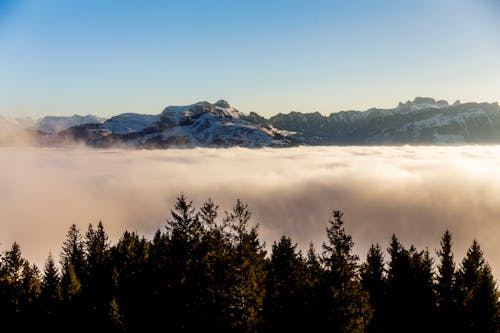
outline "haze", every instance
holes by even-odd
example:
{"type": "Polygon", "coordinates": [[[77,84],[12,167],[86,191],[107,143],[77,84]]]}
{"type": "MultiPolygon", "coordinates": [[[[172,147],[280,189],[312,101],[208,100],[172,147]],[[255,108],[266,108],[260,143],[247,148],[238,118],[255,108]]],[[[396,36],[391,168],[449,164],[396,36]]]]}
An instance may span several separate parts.
{"type": "Polygon", "coordinates": [[[24,256],[41,268],[50,250],[57,258],[69,224],[76,223],[84,233],[89,223],[102,221],[113,243],[126,230],[135,231],[150,238],[158,228],[163,228],[177,196],[183,192],[198,208],[209,196],[221,206],[220,215],[231,208],[237,198],[249,204],[255,222],[260,224],[260,236],[268,245],[286,233],[304,249],[312,240],[319,251],[331,209],[341,209],[345,212],[346,229],[353,235],[357,251],[363,259],[370,242],[379,242],[385,247],[392,233],[396,233],[405,245],[415,244],[419,248],[429,247],[433,255],[444,229],[450,229],[455,235],[455,257],[459,261],[474,238],[478,239],[497,277],[500,272],[499,246],[497,242],[500,225],[497,220],[500,215],[500,185],[496,180],[500,175],[500,146],[404,147],[317,147],[255,150],[238,148],[223,149],[153,150],[97,150],[73,147],[65,149],[17,147],[0,147],[0,159],[3,163],[0,175],[0,243],[3,251],[14,241],[19,242],[24,256]]]}

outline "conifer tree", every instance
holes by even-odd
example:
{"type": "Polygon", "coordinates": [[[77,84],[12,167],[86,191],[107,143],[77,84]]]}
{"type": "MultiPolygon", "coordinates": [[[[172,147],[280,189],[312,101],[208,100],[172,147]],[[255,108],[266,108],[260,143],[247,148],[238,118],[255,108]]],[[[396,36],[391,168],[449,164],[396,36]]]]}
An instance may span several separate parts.
{"type": "Polygon", "coordinates": [[[144,237],[140,238],[136,233],[125,231],[115,246],[111,249],[114,271],[115,301],[120,316],[120,320],[124,326],[129,328],[129,331],[137,331],[150,328],[144,324],[154,322],[150,314],[154,311],[156,303],[152,302],[151,296],[156,290],[157,284],[156,280],[158,271],[152,272],[150,269],[150,254],[151,242],[146,240],[144,237]]]}
{"type": "Polygon", "coordinates": [[[21,311],[22,313],[21,295],[23,272],[26,260],[22,256],[19,244],[15,241],[9,250],[6,251],[3,257],[3,263],[1,267],[1,276],[0,291],[3,301],[3,311],[6,321],[12,325],[18,326],[21,322],[21,311]]]}
{"type": "Polygon", "coordinates": [[[435,327],[435,298],[432,265],[432,261],[427,250],[421,251],[417,251],[415,247],[411,246],[409,250],[403,247],[395,235],[393,235],[389,248],[390,259],[387,283],[388,320],[385,320],[386,332],[413,332],[432,331],[435,327]]]}
{"type": "Polygon", "coordinates": [[[439,261],[438,266],[436,287],[437,301],[437,309],[438,327],[441,331],[445,330],[458,331],[459,329],[458,297],[456,285],[456,272],[454,258],[452,250],[452,235],[447,229],[441,239],[441,247],[437,254],[439,261]]]}
{"type": "Polygon", "coordinates": [[[87,272],[85,256],[83,239],[81,235],[80,231],[75,224],[72,224],[69,229],[67,233],[66,238],[63,243],[63,246],[60,257],[61,257],[60,261],[62,268],[62,276],[68,274],[68,267],[71,266],[73,270],[75,275],[79,280],[83,278],[87,272]]]}
{"type": "Polygon", "coordinates": [[[320,259],[316,253],[313,243],[311,242],[308,249],[305,260],[306,267],[305,288],[305,310],[303,315],[304,321],[307,325],[310,331],[321,331],[325,325],[328,311],[325,311],[323,304],[327,304],[321,300],[324,296],[322,282],[323,280],[324,270],[321,264],[320,259]]]}
{"type": "Polygon", "coordinates": [[[265,293],[265,279],[266,275],[265,266],[265,252],[258,238],[258,225],[248,229],[248,223],[251,217],[251,213],[248,209],[248,205],[243,203],[238,198],[232,212],[227,212],[224,221],[231,231],[230,238],[232,242],[233,259],[231,263],[230,279],[231,283],[228,289],[230,303],[225,312],[226,322],[230,324],[231,331],[255,331],[260,327],[262,320],[263,301],[265,293]]]}
{"type": "Polygon", "coordinates": [[[372,244],[369,249],[366,261],[361,267],[361,278],[363,289],[369,292],[370,304],[374,312],[368,328],[368,332],[383,332],[383,324],[386,319],[386,289],[387,289],[383,254],[380,245],[377,243],[376,245],[372,244]]]}
{"type": "Polygon", "coordinates": [[[409,309],[411,306],[411,301],[412,294],[408,287],[411,285],[411,269],[410,256],[407,250],[402,246],[397,237],[393,233],[388,250],[390,256],[389,267],[387,275],[387,309],[390,319],[384,322],[386,332],[402,332],[411,328],[410,320],[411,316],[409,309]]]}
{"type": "Polygon", "coordinates": [[[271,259],[268,265],[268,272],[266,280],[266,293],[264,301],[265,327],[267,331],[274,332],[281,330],[283,331],[304,330],[310,329],[305,319],[304,315],[306,308],[305,304],[306,300],[306,264],[300,253],[296,252],[297,244],[293,244],[290,238],[286,236],[282,236],[279,242],[273,244],[272,249],[271,259]]]}
{"type": "Polygon", "coordinates": [[[56,326],[57,327],[59,323],[55,322],[58,320],[58,313],[61,301],[61,287],[59,274],[55,264],[54,259],[50,252],[45,265],[41,283],[41,291],[42,313],[45,323],[44,323],[47,328],[56,326]]]}
{"type": "Polygon", "coordinates": [[[368,293],[362,289],[359,276],[358,256],[352,253],[353,245],[352,237],[345,232],[342,212],[335,210],[327,228],[328,243],[323,243],[323,255],[322,260],[327,270],[324,282],[329,292],[329,302],[328,307],[329,313],[328,324],[331,330],[335,332],[365,332],[372,315],[372,310],[369,304],[369,300],[368,293]]]}
{"type": "Polygon", "coordinates": [[[77,322],[81,323],[80,328],[85,329],[87,323],[85,315],[85,305],[82,296],[83,281],[86,277],[87,271],[83,241],[80,231],[73,223],[67,233],[66,238],[63,243],[63,247],[60,255],[61,271],[62,310],[61,316],[63,327],[69,325],[73,322],[77,322]]]}
{"type": "Polygon", "coordinates": [[[186,197],[182,194],[177,199],[174,209],[171,210],[171,219],[167,221],[167,231],[169,235],[168,256],[168,274],[169,292],[170,313],[173,317],[171,322],[174,326],[174,330],[195,330],[199,328],[194,325],[199,325],[202,319],[198,317],[200,304],[199,296],[202,291],[200,285],[203,280],[203,264],[199,249],[203,233],[203,229],[199,216],[195,211],[192,201],[188,201],[186,197]]]}
{"type": "Polygon", "coordinates": [[[86,319],[92,327],[97,327],[106,321],[106,310],[111,301],[113,289],[112,272],[110,257],[110,247],[107,234],[104,229],[102,222],[99,222],[95,230],[90,223],[86,233],[85,238],[83,243],[84,247],[87,271],[85,277],[82,281],[82,296],[86,306],[86,319]]]}
{"type": "Polygon", "coordinates": [[[482,251],[478,242],[474,240],[462,262],[457,278],[457,284],[459,289],[460,295],[462,325],[467,333],[489,333],[498,332],[500,327],[498,327],[499,317],[499,294],[489,266],[486,262],[482,251]]]}
{"type": "Polygon", "coordinates": [[[199,216],[203,226],[203,237],[198,252],[199,257],[202,258],[202,267],[203,273],[201,290],[199,300],[204,314],[202,319],[204,327],[209,330],[218,331],[229,330],[229,324],[225,320],[223,313],[230,303],[230,298],[228,293],[230,282],[228,278],[228,273],[231,268],[231,250],[227,235],[224,229],[224,225],[218,223],[217,219],[218,213],[218,206],[209,198],[200,208],[199,216]]]}

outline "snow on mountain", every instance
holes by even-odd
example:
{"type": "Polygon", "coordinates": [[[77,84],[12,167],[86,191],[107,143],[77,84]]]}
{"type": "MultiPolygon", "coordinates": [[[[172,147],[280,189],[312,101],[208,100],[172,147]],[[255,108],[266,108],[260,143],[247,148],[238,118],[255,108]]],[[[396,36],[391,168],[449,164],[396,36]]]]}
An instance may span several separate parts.
{"type": "Polygon", "coordinates": [[[318,112],[310,113],[291,112],[287,114],[279,114],[267,119],[253,112],[247,115],[230,106],[226,101],[220,100],[213,104],[205,101],[183,106],[167,106],[159,115],[149,115],[130,113],[120,114],[101,123],[88,123],[71,127],[56,134],[44,136],[42,142],[52,144],[80,141],[92,146],[105,147],[116,145],[147,148],[186,147],[220,147],[241,146],[245,147],[288,146],[300,144],[313,145],[323,145],[405,144],[471,142],[500,142],[500,108],[497,103],[464,103],[456,102],[450,105],[447,101],[417,96],[413,101],[408,101],[390,109],[381,109],[373,108],[366,111],[343,111],[324,116],[318,112]]]}
{"type": "Polygon", "coordinates": [[[251,121],[251,117],[247,116],[231,106],[225,100],[220,100],[213,104],[205,101],[185,106],[167,106],[159,115],[123,114],[110,118],[98,126],[90,125],[71,128],[61,134],[62,141],[69,139],[83,140],[88,144],[96,146],[108,146],[116,144],[143,147],[200,146],[222,147],[231,146],[259,147],[266,146],[281,146],[293,144],[293,132],[275,129],[272,125],[251,121]]]}
{"type": "Polygon", "coordinates": [[[254,147],[290,144],[285,139],[291,132],[277,130],[273,128],[267,128],[246,119],[244,114],[232,107],[225,100],[220,100],[213,104],[205,101],[186,106],[170,106],[165,108],[161,115],[161,120],[158,125],[163,130],[158,133],[153,133],[141,138],[134,138],[134,143],[148,145],[152,144],[161,145],[206,146],[239,146],[254,147]]]}
{"type": "Polygon", "coordinates": [[[184,106],[167,106],[160,115],[162,117],[163,121],[172,125],[177,125],[184,121],[189,121],[189,119],[195,118],[204,113],[210,113],[217,116],[233,118],[234,119],[238,119],[244,116],[244,114],[233,108],[225,100],[220,100],[213,104],[205,101],[190,105],[184,106]]]}
{"type": "Polygon", "coordinates": [[[36,123],[36,127],[41,131],[48,133],[55,133],[60,132],[67,129],[71,127],[78,126],[86,124],[99,124],[103,122],[105,118],[101,118],[93,115],[80,116],[82,115],[75,115],[71,116],[46,116],[40,119],[36,123]]]}
{"type": "Polygon", "coordinates": [[[159,115],[149,115],[133,113],[125,113],[113,117],[107,120],[102,124],[101,128],[109,131],[116,134],[126,134],[143,131],[148,128],[152,127],[157,122],[161,119],[159,115]]]}
{"type": "Polygon", "coordinates": [[[457,101],[451,105],[446,101],[423,97],[418,97],[411,101],[401,103],[394,109],[379,109],[373,108],[363,112],[359,111],[346,111],[333,113],[328,116],[324,116],[318,113],[303,113],[292,112],[288,114],[280,114],[269,119],[270,123],[277,128],[299,132],[298,136],[302,142],[312,144],[386,144],[423,143],[462,142],[500,142],[500,109],[497,103],[467,103],[463,104],[457,101]]]}

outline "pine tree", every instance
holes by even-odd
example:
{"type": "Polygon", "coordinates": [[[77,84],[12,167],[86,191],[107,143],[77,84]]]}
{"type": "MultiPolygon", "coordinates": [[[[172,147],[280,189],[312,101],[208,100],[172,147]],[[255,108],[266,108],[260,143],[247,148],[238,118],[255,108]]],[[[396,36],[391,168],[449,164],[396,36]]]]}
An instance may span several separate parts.
{"type": "Polygon", "coordinates": [[[455,331],[459,330],[458,320],[459,316],[458,309],[458,296],[456,286],[456,277],[455,264],[452,249],[452,235],[447,229],[441,238],[441,247],[437,254],[440,261],[438,265],[437,284],[436,282],[437,301],[438,327],[441,331],[446,330],[455,331]]]}
{"type": "Polygon", "coordinates": [[[489,266],[486,262],[482,251],[478,242],[474,240],[462,262],[457,278],[457,283],[460,295],[462,325],[467,333],[487,333],[498,332],[500,327],[498,327],[499,317],[499,294],[489,266]]]}
{"type": "Polygon", "coordinates": [[[60,277],[52,255],[50,252],[45,265],[41,285],[41,291],[42,313],[44,320],[44,324],[46,328],[58,326],[57,319],[58,321],[58,313],[60,309],[61,297],[61,292],[60,277]]]}
{"type": "Polygon", "coordinates": [[[40,314],[39,300],[40,300],[41,285],[40,272],[36,265],[32,265],[25,259],[23,267],[21,286],[19,294],[20,298],[21,318],[21,325],[17,326],[22,330],[32,330],[38,327],[38,323],[33,319],[38,319],[38,315],[40,314]]]}
{"type": "Polygon", "coordinates": [[[271,258],[268,268],[268,272],[266,280],[266,295],[264,301],[264,308],[265,330],[271,332],[282,331],[305,330],[309,328],[304,320],[306,293],[306,264],[300,253],[296,252],[297,244],[293,244],[290,238],[286,236],[282,236],[279,242],[273,244],[271,258]]]}
{"type": "Polygon", "coordinates": [[[19,244],[14,242],[9,250],[5,252],[2,268],[2,282],[1,291],[5,300],[5,307],[4,311],[6,319],[12,323],[17,323],[14,325],[19,325],[21,322],[21,317],[20,315],[22,311],[21,296],[23,273],[26,261],[22,256],[19,244]]]}
{"type": "Polygon", "coordinates": [[[415,247],[411,246],[409,250],[403,247],[395,235],[393,235],[389,249],[390,259],[387,283],[387,300],[388,316],[390,320],[385,321],[387,332],[423,332],[421,331],[431,332],[435,327],[435,298],[432,265],[432,261],[427,250],[421,251],[417,251],[415,247]]]}
{"type": "Polygon", "coordinates": [[[377,243],[376,245],[372,244],[369,249],[366,261],[361,267],[361,281],[364,290],[368,291],[371,306],[374,311],[373,316],[368,327],[368,332],[383,332],[383,325],[387,315],[386,310],[386,280],[383,254],[380,245],[377,243]]]}
{"type": "Polygon", "coordinates": [[[228,318],[224,321],[229,323],[231,331],[254,331],[258,329],[262,322],[263,301],[265,293],[265,281],[266,275],[265,266],[265,252],[258,238],[258,225],[248,230],[248,223],[251,217],[251,213],[248,209],[248,205],[243,203],[238,198],[231,212],[227,212],[224,221],[231,231],[229,237],[232,241],[232,245],[233,259],[231,263],[231,269],[229,278],[231,283],[228,287],[228,295],[230,299],[230,303],[224,314],[228,318]]]}
{"type": "Polygon", "coordinates": [[[410,256],[407,250],[402,246],[397,237],[393,233],[388,250],[390,256],[389,267],[387,275],[387,308],[389,319],[384,322],[386,332],[402,332],[411,329],[413,323],[410,324],[411,314],[409,309],[412,305],[412,294],[408,287],[412,284],[411,273],[411,269],[410,256]]]}
{"type": "Polygon", "coordinates": [[[99,222],[95,230],[90,223],[86,233],[85,238],[83,243],[84,247],[87,271],[85,277],[82,281],[82,296],[86,309],[86,319],[89,323],[90,327],[98,327],[107,321],[106,310],[111,301],[113,289],[112,272],[110,257],[110,247],[107,234],[104,229],[102,222],[99,222]]]}
{"type": "Polygon", "coordinates": [[[305,308],[303,316],[305,324],[311,332],[320,331],[326,327],[326,323],[327,311],[325,311],[322,300],[325,294],[322,289],[322,284],[324,271],[319,258],[315,251],[313,243],[311,242],[308,249],[305,260],[306,268],[306,275],[304,279],[305,285],[305,308]]]}
{"type": "Polygon", "coordinates": [[[217,222],[218,210],[218,206],[209,198],[200,209],[199,216],[203,226],[203,236],[202,241],[198,250],[198,255],[202,260],[201,268],[203,272],[201,280],[201,292],[199,296],[200,307],[203,314],[202,318],[203,326],[206,330],[217,331],[227,331],[230,326],[225,320],[223,313],[230,303],[228,273],[231,267],[231,250],[227,235],[224,229],[224,225],[217,222]]]}
{"type": "Polygon", "coordinates": [[[174,208],[171,212],[172,218],[167,221],[167,231],[169,236],[168,253],[168,264],[167,280],[170,288],[168,288],[171,320],[174,330],[197,330],[203,319],[199,317],[200,313],[200,307],[202,302],[199,297],[202,292],[203,277],[204,273],[203,264],[203,254],[199,251],[203,234],[203,230],[199,215],[195,211],[192,201],[188,201],[183,194],[178,197],[174,208]]]}
{"type": "Polygon", "coordinates": [[[83,239],[81,235],[80,231],[75,224],[72,224],[66,236],[61,253],[60,257],[61,257],[60,261],[62,268],[62,276],[66,275],[68,272],[68,267],[71,266],[74,271],[74,273],[79,280],[84,278],[87,272],[85,256],[83,239]]]}
{"type": "Polygon", "coordinates": [[[328,242],[323,244],[323,255],[322,260],[327,270],[324,282],[330,296],[328,307],[329,312],[329,328],[335,332],[365,332],[372,315],[372,310],[369,304],[369,300],[368,293],[362,289],[359,276],[358,256],[352,253],[353,245],[352,237],[345,232],[342,212],[335,210],[333,213],[333,219],[329,220],[329,225],[327,229],[328,242]]]}
{"type": "Polygon", "coordinates": [[[61,326],[71,325],[72,322],[79,322],[82,330],[86,329],[85,305],[82,296],[83,283],[86,277],[87,271],[87,266],[84,253],[83,240],[79,230],[74,223],[70,228],[63,243],[63,247],[60,255],[61,271],[62,310],[61,314],[62,322],[61,326]]]}
{"type": "Polygon", "coordinates": [[[115,246],[111,249],[114,271],[113,278],[116,305],[119,306],[120,321],[131,331],[147,330],[150,327],[143,324],[153,322],[151,315],[156,305],[151,299],[153,292],[157,285],[156,278],[161,278],[150,270],[150,254],[151,242],[146,240],[144,237],[140,238],[136,233],[125,231],[115,246]]]}

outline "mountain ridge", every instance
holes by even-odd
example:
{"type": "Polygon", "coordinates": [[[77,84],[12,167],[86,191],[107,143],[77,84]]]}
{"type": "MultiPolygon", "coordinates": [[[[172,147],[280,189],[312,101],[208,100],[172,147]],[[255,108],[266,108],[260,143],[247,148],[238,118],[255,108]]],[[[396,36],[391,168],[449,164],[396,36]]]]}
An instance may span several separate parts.
{"type": "Polygon", "coordinates": [[[214,103],[203,101],[183,106],[167,106],[158,114],[123,113],[106,119],[91,115],[83,116],[76,115],[65,117],[48,116],[31,122],[26,118],[19,119],[0,117],[0,129],[7,128],[29,128],[36,133],[36,142],[45,145],[56,145],[76,141],[97,147],[108,147],[117,145],[144,148],[191,147],[228,147],[232,146],[255,147],[283,147],[299,145],[358,145],[492,143],[500,143],[500,108],[497,103],[463,103],[456,101],[451,104],[444,100],[438,100],[428,97],[417,97],[412,101],[400,102],[396,107],[387,109],[371,108],[365,111],[340,111],[324,115],[318,112],[305,113],[293,111],[286,113],[279,113],[268,118],[253,112],[246,114],[233,107],[226,101],[221,99],[214,103]]]}

